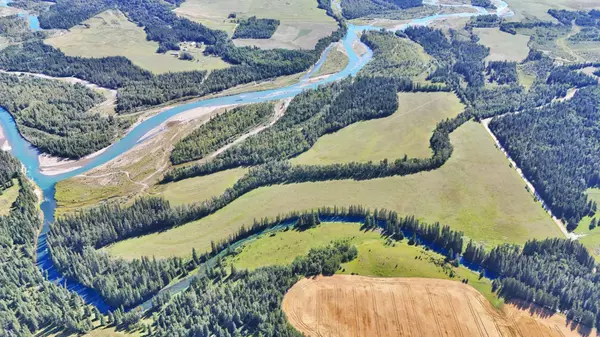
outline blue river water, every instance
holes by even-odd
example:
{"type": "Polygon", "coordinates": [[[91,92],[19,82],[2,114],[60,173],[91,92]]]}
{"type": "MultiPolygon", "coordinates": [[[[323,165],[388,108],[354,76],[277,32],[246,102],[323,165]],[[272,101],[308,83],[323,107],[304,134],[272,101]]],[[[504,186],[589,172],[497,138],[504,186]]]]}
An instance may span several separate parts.
{"type": "MultiPolygon", "coordinates": [[[[378,30],[382,28],[370,25],[360,26],[349,24],[347,33],[342,42],[349,59],[348,65],[341,71],[328,77],[315,80],[309,79],[322,65],[331,46],[324,53],[312,69],[295,84],[281,88],[206,99],[173,107],[141,122],[123,137],[78,169],[58,175],[45,175],[41,173],[38,159],[39,151],[21,136],[11,115],[0,107],[0,124],[11,147],[11,151],[24,165],[27,176],[37,184],[43,193],[43,201],[41,207],[44,217],[44,224],[38,238],[37,255],[37,264],[50,281],[60,284],[77,293],[88,303],[93,303],[102,313],[112,310],[103,300],[97,292],[75,281],[63,278],[54,266],[46,245],[46,237],[51,225],[54,221],[54,214],[56,207],[55,196],[55,184],[60,181],[84,173],[113,159],[129,150],[144,139],[144,135],[172,117],[176,115],[194,108],[222,105],[263,102],[292,97],[306,89],[315,88],[322,84],[338,81],[349,76],[355,76],[362,67],[372,58],[373,52],[363,44],[367,52],[359,56],[352,47],[354,43],[360,43],[358,36],[363,30],[378,30]]],[[[444,5],[442,6],[463,7],[471,11],[451,14],[439,14],[413,20],[409,23],[393,28],[396,30],[405,28],[410,25],[427,25],[436,20],[453,17],[470,17],[489,13],[485,9],[468,5],[444,5]]],[[[503,0],[495,0],[497,14],[503,16],[513,15],[503,0]]],[[[27,14],[31,30],[40,30],[39,22],[35,16],[27,14]]],[[[177,289],[185,287],[190,282],[185,280],[173,287],[177,289]]],[[[0,0],[0,6],[7,6],[7,0],[0,0]]],[[[434,0],[430,0],[428,4],[435,4],[434,0]]]]}

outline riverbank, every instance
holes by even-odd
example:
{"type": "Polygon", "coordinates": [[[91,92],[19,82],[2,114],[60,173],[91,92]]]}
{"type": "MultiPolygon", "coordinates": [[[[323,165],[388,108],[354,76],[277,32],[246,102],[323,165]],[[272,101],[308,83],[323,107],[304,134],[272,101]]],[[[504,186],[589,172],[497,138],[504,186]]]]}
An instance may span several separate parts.
{"type": "Polygon", "coordinates": [[[9,142],[4,130],[1,124],[0,125],[0,150],[5,151],[9,151],[12,149],[9,142]]]}

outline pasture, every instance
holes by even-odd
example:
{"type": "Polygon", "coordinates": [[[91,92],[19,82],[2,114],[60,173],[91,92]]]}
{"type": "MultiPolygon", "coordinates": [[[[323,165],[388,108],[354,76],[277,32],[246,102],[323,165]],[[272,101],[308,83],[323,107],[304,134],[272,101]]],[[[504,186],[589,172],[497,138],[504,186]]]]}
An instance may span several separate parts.
{"type": "Polygon", "coordinates": [[[121,56],[127,57],[136,65],[156,73],[163,73],[171,71],[209,70],[229,67],[230,65],[217,57],[204,56],[202,53],[203,49],[188,45],[181,47],[194,56],[194,60],[190,61],[181,60],[170,52],[163,54],[156,53],[158,46],[158,42],[148,41],[143,28],[128,20],[124,14],[117,10],[107,10],[71,29],[45,40],[46,43],[60,49],[66,54],[72,56],[92,57],[121,56]]]}
{"type": "Polygon", "coordinates": [[[529,50],[528,44],[530,39],[529,36],[518,34],[514,35],[500,31],[498,28],[474,28],[473,31],[480,39],[479,43],[490,48],[490,54],[484,61],[508,61],[521,62],[528,56],[529,50]]]}
{"type": "MultiPolygon", "coordinates": [[[[129,258],[154,255],[158,258],[189,255],[193,247],[200,252],[210,250],[211,241],[219,241],[238,231],[242,225],[251,225],[254,218],[271,217],[294,210],[303,210],[332,205],[345,206],[359,204],[373,208],[384,208],[396,211],[401,215],[413,215],[427,222],[439,221],[465,233],[470,238],[489,246],[504,243],[522,243],[531,238],[544,238],[562,235],[541,207],[525,189],[525,185],[482,126],[474,122],[468,122],[450,135],[455,150],[448,162],[439,169],[402,177],[398,176],[362,181],[345,180],[270,186],[251,191],[215,213],[203,219],[169,230],[119,242],[107,249],[113,256],[129,258]]],[[[389,142],[398,142],[394,137],[389,142]]]]}
{"type": "Polygon", "coordinates": [[[336,163],[378,161],[387,158],[391,160],[405,156],[424,158],[433,155],[429,146],[429,140],[438,122],[448,118],[452,118],[462,112],[464,107],[454,93],[437,92],[433,93],[398,93],[399,106],[397,111],[389,117],[356,123],[345,128],[335,133],[321,137],[310,150],[293,159],[294,164],[318,164],[322,165],[336,163]]]}
{"type": "Polygon", "coordinates": [[[233,41],[237,45],[255,45],[262,48],[312,49],[318,40],[329,35],[338,28],[334,19],[326,15],[325,11],[317,8],[317,2],[312,0],[285,1],[281,0],[224,0],[220,1],[212,0],[188,0],[175,10],[177,14],[212,28],[224,30],[231,34],[235,28],[235,23],[228,19],[229,14],[235,13],[239,19],[254,16],[261,18],[279,19],[281,23],[273,36],[269,39],[237,39],[233,41]]]}
{"type": "Polygon", "coordinates": [[[600,3],[595,0],[535,0],[531,1],[513,0],[506,0],[509,6],[516,14],[508,19],[511,21],[522,21],[526,19],[535,19],[545,21],[550,21],[557,22],[554,18],[547,13],[548,9],[552,8],[556,9],[575,10],[583,10],[588,11],[595,8],[600,8],[600,3]]]}
{"type": "Polygon", "coordinates": [[[382,277],[416,277],[446,279],[466,279],[483,294],[495,306],[499,307],[504,303],[491,292],[491,283],[486,279],[479,280],[477,274],[463,267],[455,268],[444,262],[444,256],[419,246],[412,246],[407,243],[408,239],[390,244],[381,235],[379,231],[367,231],[361,230],[360,225],[355,223],[324,223],[316,227],[305,231],[287,230],[280,230],[274,233],[264,234],[242,246],[241,251],[227,261],[239,269],[247,269],[252,270],[263,266],[291,264],[295,257],[307,254],[311,248],[321,247],[337,240],[349,240],[358,250],[358,258],[343,265],[340,274],[355,274],[382,277]]]}
{"type": "Polygon", "coordinates": [[[544,312],[533,314],[511,306],[502,311],[496,310],[485,301],[481,295],[470,286],[457,281],[401,278],[378,278],[342,275],[335,275],[331,277],[319,277],[301,280],[292,287],[284,297],[282,307],[292,325],[307,336],[331,337],[344,336],[386,336],[435,337],[441,336],[498,337],[555,337],[580,336],[577,332],[570,330],[565,318],[554,313],[544,312]]]}
{"type": "Polygon", "coordinates": [[[222,194],[226,189],[233,186],[237,180],[246,174],[248,170],[244,168],[237,168],[220,172],[207,176],[201,176],[162,185],[155,185],[150,193],[154,195],[160,196],[170,201],[171,205],[180,205],[203,201],[222,194]]]}

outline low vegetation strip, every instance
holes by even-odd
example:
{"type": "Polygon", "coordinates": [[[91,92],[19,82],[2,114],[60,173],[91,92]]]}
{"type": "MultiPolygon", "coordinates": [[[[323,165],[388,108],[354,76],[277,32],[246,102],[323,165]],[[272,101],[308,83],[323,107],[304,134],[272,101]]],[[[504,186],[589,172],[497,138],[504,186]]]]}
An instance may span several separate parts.
{"type": "Polygon", "coordinates": [[[270,103],[258,103],[234,108],[216,116],[206,123],[201,126],[176,144],[171,154],[171,162],[175,165],[203,158],[207,155],[217,150],[260,124],[265,123],[274,113],[274,104],[270,103]]]}
{"type": "Polygon", "coordinates": [[[468,285],[455,281],[412,278],[376,278],[360,276],[335,275],[331,277],[304,278],[297,283],[285,294],[282,305],[286,316],[292,325],[307,336],[331,337],[336,336],[398,336],[421,337],[449,335],[480,337],[513,337],[544,336],[553,337],[580,336],[577,332],[568,328],[564,318],[557,315],[548,318],[552,313],[545,312],[531,316],[511,306],[499,311],[490,306],[477,291],[468,285]]]}

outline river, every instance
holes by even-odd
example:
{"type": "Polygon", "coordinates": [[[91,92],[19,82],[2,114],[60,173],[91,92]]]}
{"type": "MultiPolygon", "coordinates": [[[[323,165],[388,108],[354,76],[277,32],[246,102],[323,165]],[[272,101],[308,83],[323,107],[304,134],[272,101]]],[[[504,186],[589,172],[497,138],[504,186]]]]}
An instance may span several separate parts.
{"type": "MultiPolygon", "coordinates": [[[[170,118],[176,115],[194,108],[235,104],[264,102],[293,97],[303,90],[339,80],[349,76],[355,76],[372,57],[373,53],[367,46],[363,44],[367,51],[364,55],[357,55],[352,47],[355,42],[361,43],[358,36],[363,30],[378,30],[382,28],[370,25],[361,26],[348,24],[348,31],[342,42],[349,59],[348,65],[340,72],[316,81],[310,81],[310,76],[320,68],[330,48],[325,51],[320,59],[311,70],[296,83],[286,87],[270,90],[253,92],[208,99],[180,105],[164,111],[142,122],[100,154],[78,169],[59,175],[45,175],[41,173],[38,158],[39,151],[21,136],[11,115],[0,107],[0,124],[11,147],[11,153],[23,163],[28,177],[38,185],[44,194],[41,206],[44,218],[44,224],[38,239],[37,254],[38,266],[51,282],[64,285],[69,289],[76,292],[88,303],[95,305],[101,312],[106,313],[112,309],[103,300],[96,291],[73,280],[63,278],[53,265],[46,243],[47,234],[54,219],[56,204],[54,197],[56,182],[84,173],[109,161],[128,151],[141,141],[144,135],[170,118]]],[[[460,17],[469,17],[488,14],[487,10],[469,5],[442,5],[440,6],[463,7],[477,12],[468,12],[448,14],[438,14],[412,20],[408,23],[397,26],[396,30],[405,28],[411,25],[427,25],[437,20],[460,17]]],[[[492,0],[497,7],[495,14],[505,17],[513,14],[503,0],[492,0]]],[[[30,14],[23,14],[28,16],[28,21],[32,30],[40,30],[38,18],[30,14]]],[[[171,287],[178,290],[185,288],[190,283],[190,277],[171,287]]],[[[427,0],[425,4],[436,5],[438,0],[427,0]]],[[[7,0],[0,0],[0,6],[7,6],[7,0]]]]}

